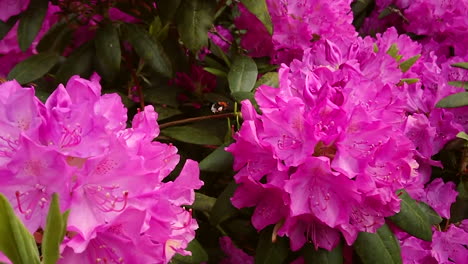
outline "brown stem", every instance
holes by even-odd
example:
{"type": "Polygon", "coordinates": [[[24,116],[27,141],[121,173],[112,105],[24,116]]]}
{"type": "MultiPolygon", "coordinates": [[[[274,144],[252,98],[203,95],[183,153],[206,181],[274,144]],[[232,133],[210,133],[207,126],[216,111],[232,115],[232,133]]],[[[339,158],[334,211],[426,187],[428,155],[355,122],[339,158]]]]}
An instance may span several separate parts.
{"type": "Polygon", "coordinates": [[[173,126],[175,126],[188,123],[200,121],[204,120],[215,119],[227,118],[236,116],[236,114],[234,113],[226,113],[224,114],[213,115],[207,116],[203,116],[191,118],[169,122],[159,125],[159,128],[162,129],[173,126]]]}

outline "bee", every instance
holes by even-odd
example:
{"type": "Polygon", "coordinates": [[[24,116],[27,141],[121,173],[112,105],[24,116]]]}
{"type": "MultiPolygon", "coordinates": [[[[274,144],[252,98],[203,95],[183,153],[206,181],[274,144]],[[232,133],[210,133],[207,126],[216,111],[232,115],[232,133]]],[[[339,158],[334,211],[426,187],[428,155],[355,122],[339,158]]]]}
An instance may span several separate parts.
{"type": "Polygon", "coordinates": [[[211,111],[215,114],[221,113],[221,112],[225,111],[228,107],[228,103],[223,101],[221,101],[213,103],[211,107],[211,111]]]}

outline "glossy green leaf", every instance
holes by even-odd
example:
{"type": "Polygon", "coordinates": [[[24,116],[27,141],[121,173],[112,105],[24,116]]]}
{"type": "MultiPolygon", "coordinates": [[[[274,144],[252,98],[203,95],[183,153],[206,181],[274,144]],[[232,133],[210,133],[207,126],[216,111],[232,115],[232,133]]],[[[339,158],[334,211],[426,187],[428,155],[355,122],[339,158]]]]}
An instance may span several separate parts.
{"type": "Polygon", "coordinates": [[[43,264],[52,264],[56,263],[60,256],[60,245],[64,237],[66,230],[66,224],[69,212],[69,210],[62,215],[60,211],[59,203],[58,199],[58,195],[54,193],[50,205],[47,217],[46,225],[42,242],[42,248],[43,264]]]}
{"type": "Polygon", "coordinates": [[[58,83],[66,83],[71,76],[76,75],[80,75],[81,77],[85,77],[91,74],[92,70],[94,54],[95,54],[94,49],[93,41],[89,41],[73,51],[63,64],[61,64],[56,74],[56,79],[58,83]]]}
{"type": "Polygon", "coordinates": [[[167,127],[160,132],[164,135],[183,142],[195,144],[206,145],[220,145],[223,143],[221,139],[216,136],[212,131],[210,127],[204,127],[192,125],[185,126],[167,127]]]}
{"type": "Polygon", "coordinates": [[[104,65],[102,72],[106,79],[113,80],[120,70],[121,58],[121,50],[119,36],[117,29],[111,24],[105,24],[97,29],[94,44],[95,42],[96,53],[97,59],[101,65],[104,65]]]}
{"type": "Polygon", "coordinates": [[[2,40],[9,32],[16,23],[19,17],[19,15],[18,15],[10,17],[6,22],[2,22],[4,21],[0,20],[0,40],[2,40]]]}
{"type": "Polygon", "coordinates": [[[420,54],[417,55],[412,57],[402,62],[399,66],[403,73],[408,71],[416,62],[421,56],[420,54]]]}
{"type": "Polygon", "coordinates": [[[227,77],[227,73],[221,70],[215,68],[205,67],[203,69],[208,72],[216,76],[221,77],[227,77]]]}
{"type": "Polygon", "coordinates": [[[452,86],[464,88],[466,90],[468,90],[468,82],[464,81],[449,81],[448,84],[452,86]]]}
{"type": "Polygon", "coordinates": [[[430,224],[432,225],[436,225],[441,223],[443,219],[442,219],[434,209],[425,203],[423,202],[417,202],[417,204],[423,212],[427,217],[430,224]]]}
{"type": "Polygon", "coordinates": [[[436,105],[436,107],[443,108],[451,108],[460,107],[468,105],[468,92],[463,92],[461,93],[453,94],[446,97],[440,100],[436,105]]]}
{"type": "Polygon", "coordinates": [[[253,89],[257,79],[258,70],[254,60],[248,56],[242,55],[238,55],[240,56],[235,57],[230,70],[228,73],[228,79],[229,87],[232,93],[237,92],[249,92],[253,89]]]}
{"type": "Polygon", "coordinates": [[[272,232],[273,228],[271,226],[261,231],[256,251],[255,260],[255,264],[282,264],[287,257],[289,252],[289,245],[286,238],[281,237],[277,236],[276,242],[272,242],[272,232]]]}
{"type": "Polygon", "coordinates": [[[124,35],[127,41],[129,41],[137,53],[154,71],[159,73],[167,77],[171,77],[173,73],[172,72],[172,67],[171,62],[169,58],[165,52],[161,44],[150,36],[149,33],[139,26],[135,24],[122,24],[122,28],[124,32],[124,35]]]}
{"type": "Polygon", "coordinates": [[[158,0],[156,1],[158,13],[161,20],[164,24],[166,24],[172,21],[182,0],[169,0],[171,1],[163,0],[158,0]]]}
{"type": "Polygon", "coordinates": [[[355,250],[357,254],[360,258],[363,264],[402,264],[401,252],[399,243],[396,238],[392,232],[385,223],[382,227],[377,230],[377,233],[360,232],[357,239],[353,245],[355,250]]]}
{"type": "Polygon", "coordinates": [[[273,28],[271,18],[268,10],[267,5],[265,0],[241,0],[241,3],[253,14],[259,19],[266,28],[269,33],[272,34],[273,30],[273,28]]]}
{"type": "Polygon", "coordinates": [[[468,62],[459,62],[461,63],[457,63],[451,64],[451,66],[464,69],[468,70],[468,62]]]}
{"type": "Polygon", "coordinates": [[[16,216],[8,200],[0,193],[0,251],[6,255],[14,264],[40,264],[39,256],[35,241],[33,237],[21,222],[16,216]]]}
{"type": "Polygon", "coordinates": [[[178,264],[198,264],[203,262],[208,261],[208,255],[200,243],[195,239],[189,243],[187,248],[185,249],[192,253],[191,256],[184,256],[177,254],[172,259],[171,263],[178,264]]]}
{"type": "Polygon", "coordinates": [[[225,146],[226,147],[230,144],[223,144],[201,161],[199,165],[200,169],[200,170],[204,171],[215,172],[223,172],[232,168],[233,161],[233,157],[231,153],[226,151],[225,150],[225,146]]]}
{"type": "Polygon", "coordinates": [[[177,27],[182,41],[188,49],[195,53],[203,47],[208,45],[208,37],[207,33],[213,25],[214,17],[214,12],[215,2],[208,0],[183,0],[183,1],[177,13],[177,27]]]}
{"type": "Polygon", "coordinates": [[[33,81],[43,76],[59,61],[60,57],[57,53],[49,52],[41,53],[32,56],[23,61],[18,64],[12,69],[8,75],[9,80],[15,79],[21,84],[25,84],[33,81]]]}
{"type": "Polygon", "coordinates": [[[341,243],[331,251],[329,251],[319,248],[317,251],[311,243],[307,243],[301,250],[306,264],[313,264],[317,263],[324,264],[342,264],[344,259],[343,258],[343,244],[341,243]]]}
{"type": "Polygon", "coordinates": [[[428,218],[418,205],[417,202],[412,199],[405,190],[398,190],[400,200],[401,198],[400,212],[388,218],[392,221],[392,222],[406,232],[418,238],[428,241],[432,241],[432,235],[431,224],[428,218]]]}
{"type": "Polygon", "coordinates": [[[21,16],[18,28],[18,42],[20,47],[22,51],[26,51],[34,40],[39,32],[40,28],[41,28],[48,9],[48,0],[31,0],[28,7],[21,15],[21,16]]]}
{"type": "Polygon", "coordinates": [[[195,200],[192,206],[186,206],[195,209],[193,210],[203,211],[209,213],[212,209],[217,199],[197,192],[195,192],[195,200]]]}
{"type": "Polygon", "coordinates": [[[52,26],[52,27],[42,38],[36,47],[37,51],[42,52],[50,51],[55,52],[61,54],[65,48],[71,40],[73,31],[69,25],[66,21],[62,21],[52,26]]]}
{"type": "Polygon", "coordinates": [[[254,87],[255,87],[255,89],[261,85],[266,85],[271,87],[278,88],[279,86],[279,80],[278,73],[276,72],[269,72],[263,75],[262,76],[262,77],[257,80],[254,87]]]}
{"type": "Polygon", "coordinates": [[[461,138],[467,140],[468,142],[468,134],[464,132],[459,132],[456,136],[457,138],[461,138]]]}
{"type": "Polygon", "coordinates": [[[213,226],[215,226],[230,218],[238,213],[238,210],[231,204],[230,198],[232,197],[237,186],[233,180],[223,191],[218,198],[211,211],[210,216],[210,221],[213,226]]]}

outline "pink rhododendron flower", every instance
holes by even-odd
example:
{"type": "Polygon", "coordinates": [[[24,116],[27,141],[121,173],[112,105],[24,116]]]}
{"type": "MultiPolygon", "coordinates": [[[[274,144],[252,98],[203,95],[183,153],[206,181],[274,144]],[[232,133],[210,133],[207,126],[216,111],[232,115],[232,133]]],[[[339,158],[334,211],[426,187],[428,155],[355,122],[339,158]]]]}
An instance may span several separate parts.
{"type": "Polygon", "coordinates": [[[219,238],[219,241],[221,248],[226,255],[226,258],[225,258],[219,263],[224,264],[253,264],[254,262],[254,258],[235,246],[230,238],[226,236],[219,238]]]}
{"type": "Polygon", "coordinates": [[[67,228],[69,232],[61,247],[63,251],[61,263],[105,262],[144,263],[168,263],[176,253],[186,255],[191,253],[184,250],[195,235],[194,231],[198,226],[191,213],[182,207],[194,203],[194,189],[199,189],[203,183],[199,178],[199,170],[196,162],[188,160],[181,172],[174,182],[164,180],[180,161],[174,146],[152,141],[159,133],[157,114],[150,105],[135,115],[130,128],[126,126],[127,121],[126,110],[117,94],[101,94],[100,77],[94,74],[89,81],[74,75],[65,86],[59,85],[43,105],[34,95],[34,89],[21,87],[15,80],[0,85],[3,92],[0,96],[0,116],[2,120],[2,128],[0,136],[0,172],[2,176],[0,190],[10,201],[19,217],[31,233],[43,228],[51,195],[59,193],[61,210],[70,210],[67,228]]]}

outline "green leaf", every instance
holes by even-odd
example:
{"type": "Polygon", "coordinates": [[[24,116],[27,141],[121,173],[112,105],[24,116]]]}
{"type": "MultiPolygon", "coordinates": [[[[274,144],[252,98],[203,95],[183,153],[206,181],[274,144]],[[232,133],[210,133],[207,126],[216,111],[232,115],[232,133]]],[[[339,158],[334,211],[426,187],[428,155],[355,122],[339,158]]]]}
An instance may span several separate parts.
{"type": "Polygon", "coordinates": [[[255,264],[282,264],[287,257],[289,252],[289,247],[288,243],[286,239],[278,236],[275,242],[272,242],[272,232],[273,228],[271,226],[261,231],[256,251],[255,260],[255,264]]]}
{"type": "Polygon", "coordinates": [[[73,31],[65,20],[55,24],[42,38],[36,47],[37,51],[41,52],[52,51],[61,54],[72,38],[73,31]]]}
{"type": "Polygon", "coordinates": [[[134,24],[122,24],[122,29],[123,29],[125,38],[127,39],[134,48],[137,53],[154,71],[159,73],[166,77],[171,77],[173,73],[172,72],[172,67],[171,62],[169,58],[163,48],[161,44],[156,40],[151,37],[148,32],[143,29],[139,26],[134,24]]]}
{"type": "Polygon", "coordinates": [[[343,244],[341,243],[331,251],[328,251],[320,248],[316,251],[311,243],[307,243],[301,251],[304,258],[306,264],[313,264],[317,263],[324,264],[339,264],[343,263],[343,244]]]}
{"type": "Polygon", "coordinates": [[[231,153],[224,150],[224,148],[228,146],[230,144],[223,144],[210,154],[201,161],[199,165],[200,169],[200,170],[204,171],[213,172],[223,172],[232,168],[233,158],[233,157],[231,153]]]}
{"type": "Polygon", "coordinates": [[[261,85],[266,85],[271,87],[278,88],[279,86],[279,82],[278,73],[276,72],[269,72],[265,74],[261,76],[261,78],[257,80],[254,86],[255,87],[254,89],[258,88],[261,85]]]}
{"type": "Polygon", "coordinates": [[[405,190],[400,190],[398,191],[401,202],[400,212],[388,218],[392,221],[392,222],[406,232],[414,236],[423,240],[430,241],[432,240],[432,234],[431,225],[425,213],[421,209],[418,205],[408,194],[405,190]]]}
{"type": "Polygon", "coordinates": [[[190,256],[184,256],[177,254],[172,259],[171,263],[190,264],[196,264],[208,261],[208,255],[204,249],[199,242],[195,239],[189,243],[187,248],[185,249],[191,252],[193,254],[190,256]]]}
{"type": "Polygon", "coordinates": [[[185,126],[167,127],[160,132],[164,135],[183,142],[195,144],[206,145],[220,145],[223,143],[221,139],[216,136],[210,129],[210,127],[204,127],[193,125],[189,125],[185,126]]]}
{"type": "Polygon", "coordinates": [[[377,263],[382,264],[398,264],[402,263],[401,253],[399,243],[389,228],[385,223],[382,227],[377,230],[377,233],[360,232],[357,239],[353,245],[356,252],[360,258],[363,264],[373,264],[377,263]]]}
{"type": "Polygon", "coordinates": [[[212,209],[217,199],[197,192],[195,192],[195,200],[192,206],[186,206],[197,210],[207,212],[209,213],[212,209]]]}
{"type": "Polygon", "coordinates": [[[464,132],[459,132],[456,136],[457,138],[461,138],[466,140],[467,142],[468,140],[468,134],[464,132]]]}
{"type": "Polygon", "coordinates": [[[231,203],[230,198],[232,197],[237,186],[233,180],[223,191],[219,196],[210,213],[210,221],[213,226],[215,226],[230,218],[238,213],[238,211],[231,203]]]}
{"type": "Polygon", "coordinates": [[[396,44],[392,44],[388,50],[387,49],[387,54],[389,55],[398,61],[401,59],[401,56],[398,55],[399,50],[396,44]]]}
{"type": "Polygon", "coordinates": [[[22,51],[26,51],[34,40],[38,33],[42,25],[47,12],[48,6],[48,0],[31,0],[29,5],[27,9],[21,15],[21,16],[18,28],[18,39],[19,45],[22,51]]]}
{"type": "Polygon", "coordinates": [[[12,69],[8,75],[9,80],[15,79],[21,84],[25,84],[33,81],[43,76],[59,61],[60,57],[58,54],[51,52],[44,52],[46,53],[41,53],[32,56],[23,61],[18,64],[12,69]]]}
{"type": "Polygon", "coordinates": [[[430,224],[432,225],[436,225],[441,223],[443,219],[442,219],[434,209],[425,203],[423,202],[417,202],[417,204],[423,212],[427,217],[430,224]]]}
{"type": "Polygon", "coordinates": [[[468,62],[461,62],[459,63],[451,64],[451,66],[464,69],[468,70],[468,62]]]}
{"type": "Polygon", "coordinates": [[[227,73],[221,70],[215,68],[205,67],[203,69],[208,72],[216,76],[221,77],[227,77],[227,73]]]}
{"type": "Polygon", "coordinates": [[[166,24],[172,21],[176,13],[179,6],[180,6],[181,0],[173,0],[169,1],[165,0],[156,0],[157,9],[161,20],[164,24],[166,24]]]}
{"type": "Polygon", "coordinates": [[[448,84],[452,86],[464,88],[466,90],[468,90],[468,82],[464,81],[449,81],[448,84]]]}
{"type": "Polygon", "coordinates": [[[66,221],[68,217],[69,211],[66,212],[62,215],[60,211],[58,196],[56,193],[54,193],[50,205],[47,217],[46,225],[43,238],[42,244],[42,248],[43,264],[52,264],[56,263],[60,256],[60,245],[64,237],[66,230],[66,221]]]}
{"type": "Polygon", "coordinates": [[[119,36],[117,29],[111,24],[106,24],[98,28],[96,32],[95,41],[94,40],[96,52],[97,59],[101,65],[104,65],[102,73],[106,79],[113,80],[120,70],[121,58],[121,50],[119,36]]]}
{"type": "Polygon", "coordinates": [[[60,83],[66,83],[71,76],[76,75],[80,75],[81,77],[85,77],[91,74],[92,70],[94,54],[94,48],[93,41],[89,41],[84,44],[72,52],[68,58],[65,61],[59,68],[56,74],[56,80],[60,83]]]}
{"type": "Polygon", "coordinates": [[[403,85],[403,83],[412,84],[416,83],[420,81],[420,79],[416,78],[404,78],[403,80],[402,78],[398,84],[399,85],[403,85]]]}
{"type": "Polygon", "coordinates": [[[172,117],[176,115],[182,114],[182,112],[178,109],[168,105],[159,105],[155,107],[158,114],[158,122],[165,119],[172,117]]]}
{"type": "Polygon", "coordinates": [[[32,264],[40,264],[39,256],[34,238],[16,216],[8,200],[0,193],[0,251],[6,255],[14,264],[21,264],[25,263],[32,264]]]}
{"type": "Polygon", "coordinates": [[[399,66],[403,73],[407,72],[421,56],[421,54],[416,55],[402,62],[399,66]]]}
{"type": "Polygon", "coordinates": [[[253,14],[259,19],[266,28],[269,33],[272,34],[273,32],[273,28],[271,18],[268,10],[267,5],[265,0],[241,0],[241,3],[253,14]]]}
{"type": "Polygon", "coordinates": [[[453,94],[446,97],[440,100],[436,105],[436,107],[443,108],[453,108],[460,107],[468,105],[468,92],[463,92],[461,93],[453,94]]]}
{"type": "Polygon", "coordinates": [[[10,17],[6,22],[4,22],[0,20],[0,40],[1,40],[8,34],[11,29],[16,23],[19,17],[19,15],[18,15],[10,17]]]}
{"type": "Polygon", "coordinates": [[[184,0],[177,13],[177,27],[182,41],[188,49],[195,53],[203,47],[208,45],[208,37],[207,33],[212,26],[214,19],[214,10],[213,1],[207,0],[184,0]]]}
{"type": "Polygon", "coordinates": [[[228,74],[228,79],[229,87],[232,93],[237,92],[250,92],[254,87],[257,77],[258,71],[255,62],[252,58],[242,55],[238,55],[240,56],[235,57],[230,70],[228,74]]]}

